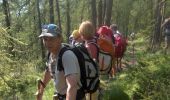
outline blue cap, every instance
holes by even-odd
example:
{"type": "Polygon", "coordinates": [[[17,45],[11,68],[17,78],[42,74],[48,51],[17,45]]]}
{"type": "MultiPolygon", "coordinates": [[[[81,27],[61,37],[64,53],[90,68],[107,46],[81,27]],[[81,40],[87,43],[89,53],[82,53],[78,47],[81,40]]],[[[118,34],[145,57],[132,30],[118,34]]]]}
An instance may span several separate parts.
{"type": "Polygon", "coordinates": [[[42,27],[42,31],[41,35],[38,36],[40,37],[44,37],[45,36],[50,37],[54,37],[60,34],[61,34],[61,32],[58,26],[54,24],[47,24],[49,25],[45,25],[42,27]]]}

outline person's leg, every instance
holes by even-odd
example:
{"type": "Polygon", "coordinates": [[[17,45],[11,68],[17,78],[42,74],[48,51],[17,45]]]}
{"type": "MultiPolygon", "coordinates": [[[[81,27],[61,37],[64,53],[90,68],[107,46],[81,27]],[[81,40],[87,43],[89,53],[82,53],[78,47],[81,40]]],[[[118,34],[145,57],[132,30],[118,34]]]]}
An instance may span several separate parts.
{"type": "Polygon", "coordinates": [[[83,90],[82,89],[78,89],[80,90],[77,90],[77,93],[76,100],[85,100],[85,94],[83,90]]]}
{"type": "Polygon", "coordinates": [[[86,96],[86,100],[98,100],[99,93],[98,89],[96,92],[89,94],[91,93],[87,93],[86,96]]]}
{"type": "Polygon", "coordinates": [[[167,37],[166,40],[166,50],[167,54],[170,54],[170,36],[165,36],[167,37]]]}

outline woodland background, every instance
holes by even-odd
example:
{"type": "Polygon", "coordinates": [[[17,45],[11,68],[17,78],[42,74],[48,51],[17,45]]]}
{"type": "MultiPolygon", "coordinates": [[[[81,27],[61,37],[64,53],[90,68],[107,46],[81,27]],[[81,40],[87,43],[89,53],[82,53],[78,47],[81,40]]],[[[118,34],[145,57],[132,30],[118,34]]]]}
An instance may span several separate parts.
{"type": "MultiPolygon", "coordinates": [[[[170,0],[0,0],[0,71],[0,99],[5,100],[31,100],[36,97],[32,94],[36,93],[37,79],[42,77],[44,69],[45,69],[46,51],[42,44],[42,41],[38,37],[41,32],[41,25],[52,23],[58,24],[62,30],[64,41],[68,43],[68,37],[73,30],[78,28],[80,23],[85,20],[90,20],[95,26],[97,28],[102,25],[109,25],[115,23],[118,25],[119,29],[129,40],[128,48],[123,61],[126,66],[124,71],[116,75],[116,80],[106,85],[111,89],[104,95],[106,100],[127,100],[124,98],[135,100],[143,99],[146,100],[170,100],[170,55],[164,54],[164,35],[161,26],[165,18],[170,17],[170,0]],[[135,39],[133,40],[129,35],[134,32],[135,34],[135,39]],[[136,64],[130,64],[131,60],[135,60],[136,64]],[[131,52],[132,52],[134,48],[135,53],[133,56],[131,52]]],[[[44,93],[44,99],[52,98],[53,90],[53,86],[51,82],[44,93]]]]}

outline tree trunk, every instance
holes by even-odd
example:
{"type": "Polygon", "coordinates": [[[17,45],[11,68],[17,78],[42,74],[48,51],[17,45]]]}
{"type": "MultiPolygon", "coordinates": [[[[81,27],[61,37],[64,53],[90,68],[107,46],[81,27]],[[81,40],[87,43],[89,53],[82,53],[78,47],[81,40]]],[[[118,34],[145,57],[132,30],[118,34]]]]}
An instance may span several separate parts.
{"type": "Polygon", "coordinates": [[[104,21],[104,20],[106,12],[106,0],[104,0],[103,4],[103,8],[102,12],[103,10],[102,19],[102,24],[106,23],[104,21]]]}
{"type": "MultiPolygon", "coordinates": [[[[161,25],[162,25],[165,19],[165,12],[166,4],[166,0],[162,0],[162,4],[161,15],[162,17],[161,21],[161,25]]],[[[163,28],[161,28],[161,37],[162,37],[163,37],[163,28]]],[[[163,39],[161,38],[161,39],[161,43],[163,39]]]]}
{"type": "MultiPolygon", "coordinates": [[[[41,35],[42,30],[41,29],[41,18],[39,6],[39,0],[37,0],[37,7],[38,21],[38,32],[37,30],[39,36],[40,33],[41,35]]],[[[41,47],[42,53],[41,51],[42,59],[43,61],[45,57],[45,49],[44,48],[42,38],[41,41],[41,47]]]]}
{"type": "MultiPolygon", "coordinates": [[[[5,17],[6,26],[9,30],[11,26],[11,18],[9,6],[8,0],[3,0],[3,9],[5,17]]],[[[15,56],[15,53],[13,51],[14,48],[13,39],[10,38],[9,41],[8,41],[10,46],[8,46],[7,51],[14,56],[15,56]]],[[[8,33],[10,36],[14,36],[15,35],[11,33],[13,32],[8,31],[8,33]]]]}
{"type": "Polygon", "coordinates": [[[11,22],[10,19],[11,21],[10,16],[10,12],[9,7],[8,0],[3,0],[3,8],[5,16],[6,26],[6,28],[7,26],[10,30],[11,22]]]}
{"type": "Polygon", "coordinates": [[[162,5],[161,4],[162,0],[158,0],[156,1],[155,16],[155,27],[154,28],[152,42],[152,46],[151,50],[153,51],[154,49],[154,51],[160,47],[161,33],[161,25],[162,17],[161,12],[162,6],[161,8],[162,5]]]}
{"type": "Polygon", "coordinates": [[[107,4],[106,8],[105,21],[105,25],[110,26],[111,16],[112,12],[113,0],[106,0],[106,6],[107,4]]]}
{"type": "Polygon", "coordinates": [[[80,23],[83,21],[84,15],[83,16],[85,9],[85,3],[86,5],[85,0],[82,6],[81,11],[82,14],[80,16],[80,23]]]}
{"type": "Polygon", "coordinates": [[[50,23],[54,23],[54,11],[53,0],[49,0],[49,4],[50,12],[50,23]]]}
{"type": "Polygon", "coordinates": [[[98,26],[97,24],[98,27],[102,26],[103,19],[102,12],[103,14],[102,8],[103,8],[102,4],[102,0],[99,0],[98,7],[98,26]]]}
{"type": "Polygon", "coordinates": [[[90,5],[91,3],[91,9],[92,13],[91,11],[92,14],[91,19],[94,26],[96,29],[96,24],[97,20],[95,19],[97,19],[96,8],[96,0],[91,0],[90,5]]]}
{"type": "Polygon", "coordinates": [[[56,0],[56,13],[58,17],[58,22],[57,22],[62,33],[61,21],[60,16],[60,13],[59,2],[60,1],[56,0]]]}
{"type": "Polygon", "coordinates": [[[67,43],[69,42],[70,30],[70,12],[69,14],[70,9],[70,5],[69,0],[66,1],[67,6],[65,7],[67,7],[66,10],[66,18],[67,16],[66,20],[67,20],[66,33],[67,41],[66,39],[67,43]]]}

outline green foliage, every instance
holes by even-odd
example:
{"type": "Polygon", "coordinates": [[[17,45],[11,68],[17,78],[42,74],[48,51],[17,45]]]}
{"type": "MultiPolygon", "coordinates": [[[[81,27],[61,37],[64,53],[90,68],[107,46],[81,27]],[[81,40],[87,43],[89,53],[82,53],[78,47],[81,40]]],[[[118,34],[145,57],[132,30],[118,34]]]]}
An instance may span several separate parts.
{"type": "MultiPolygon", "coordinates": [[[[128,94],[131,98],[131,99],[140,100],[138,99],[151,100],[169,100],[170,96],[169,94],[170,90],[170,80],[169,82],[170,74],[170,62],[168,62],[170,59],[170,57],[160,54],[146,54],[145,56],[141,55],[138,61],[139,63],[137,66],[128,68],[128,70],[126,70],[119,74],[117,78],[118,79],[111,83],[114,85],[109,86],[113,89],[107,93],[106,94],[106,98],[112,96],[114,96],[115,93],[117,97],[118,96],[123,94],[122,93],[123,91],[128,94]],[[116,92],[117,93],[119,94],[117,96],[116,92]]],[[[119,99],[113,99],[116,100],[121,100],[119,99]]],[[[110,99],[105,99],[108,100],[110,99]]]]}
{"type": "Polygon", "coordinates": [[[123,91],[124,90],[119,87],[119,86],[113,85],[109,86],[112,87],[108,89],[110,90],[106,90],[104,93],[104,95],[103,100],[130,100],[128,95],[123,91]]]}
{"type": "Polygon", "coordinates": [[[30,52],[25,50],[23,50],[27,48],[27,44],[21,41],[20,41],[16,38],[9,36],[7,30],[3,28],[0,28],[0,38],[1,36],[0,43],[0,47],[1,45],[0,52],[0,97],[1,97],[0,99],[6,99],[8,100],[13,98],[14,97],[24,98],[28,97],[34,94],[32,93],[36,91],[26,91],[30,89],[30,87],[35,89],[36,88],[32,86],[32,84],[36,84],[36,81],[35,81],[38,77],[37,78],[36,66],[41,64],[40,61],[39,61],[35,59],[29,60],[28,58],[32,56],[28,56],[30,52]],[[13,51],[12,49],[13,54],[11,54],[8,50],[9,47],[12,46],[13,44],[13,51]],[[11,44],[10,40],[14,42],[11,44]]]}
{"type": "Polygon", "coordinates": [[[169,93],[168,95],[170,89],[169,84],[170,86],[170,81],[168,80],[170,75],[170,62],[168,62],[170,59],[170,57],[160,54],[152,55],[150,54],[145,57],[145,60],[139,60],[142,61],[144,63],[145,63],[149,66],[141,70],[143,73],[144,74],[139,77],[141,78],[140,83],[139,83],[142,88],[138,89],[138,90],[134,96],[135,97],[140,97],[147,99],[166,100],[170,97],[169,93]]]}
{"type": "MultiPolygon", "coordinates": [[[[127,99],[139,99],[168,100],[170,97],[170,83],[168,79],[170,79],[170,61],[169,63],[170,57],[167,55],[163,55],[163,49],[153,54],[147,51],[150,41],[149,41],[153,31],[154,24],[154,14],[153,10],[154,6],[153,0],[113,0],[113,4],[112,23],[117,23],[121,32],[128,34],[132,32],[136,32],[136,38],[133,42],[129,41],[129,46],[135,44],[135,56],[137,59],[138,64],[134,66],[128,64],[129,68],[118,75],[117,80],[109,85],[110,90],[106,91],[104,98],[107,100],[120,100],[124,96],[123,100],[127,99]]],[[[32,0],[9,0],[10,11],[11,17],[11,25],[10,30],[4,27],[0,27],[0,93],[0,99],[5,100],[14,100],[14,96],[22,100],[31,100],[35,99],[34,92],[35,94],[37,86],[36,80],[42,77],[42,71],[45,65],[41,58],[41,48],[40,41],[38,38],[39,33],[37,31],[37,20],[36,1],[32,0]]],[[[81,21],[90,19],[91,13],[89,1],[83,0],[70,0],[71,31],[78,28],[81,21]]],[[[40,0],[40,8],[42,24],[49,24],[49,9],[48,0],[40,0]]],[[[63,0],[59,0],[60,6],[59,4],[63,34],[66,33],[66,2],[63,0]]],[[[52,98],[54,87],[52,83],[47,87],[43,98],[46,99],[52,98]]],[[[0,26],[5,26],[5,16],[3,12],[2,2],[0,2],[0,26]]],[[[167,4],[165,11],[165,17],[168,17],[170,12],[170,1],[166,0],[167,4]]],[[[132,54],[126,54],[125,60],[129,62],[132,58],[132,54]]],[[[55,12],[55,19],[56,25],[58,21],[56,11],[55,12]]],[[[68,38],[64,34],[64,39],[68,38]]],[[[129,47],[128,46],[128,50],[132,49],[129,47]]]]}
{"type": "MultiPolygon", "coordinates": [[[[136,100],[141,100],[139,99],[148,100],[169,100],[170,96],[170,80],[169,82],[170,76],[170,56],[168,55],[164,55],[163,51],[161,50],[153,54],[154,53],[147,52],[146,45],[149,41],[146,41],[146,40],[145,36],[141,36],[141,34],[137,34],[134,42],[135,44],[135,57],[137,60],[137,64],[135,65],[129,65],[130,67],[117,75],[118,76],[116,80],[111,83],[112,85],[108,88],[117,87],[126,93],[127,93],[130,98],[136,100]]],[[[127,61],[131,61],[132,60],[131,55],[127,53],[125,57],[126,60],[127,58],[127,61]]],[[[113,88],[110,93],[113,93],[118,90],[113,88]]],[[[131,50],[131,44],[129,44],[128,50],[131,50]]],[[[114,100],[118,100],[120,99],[116,99],[114,100]]]]}

